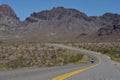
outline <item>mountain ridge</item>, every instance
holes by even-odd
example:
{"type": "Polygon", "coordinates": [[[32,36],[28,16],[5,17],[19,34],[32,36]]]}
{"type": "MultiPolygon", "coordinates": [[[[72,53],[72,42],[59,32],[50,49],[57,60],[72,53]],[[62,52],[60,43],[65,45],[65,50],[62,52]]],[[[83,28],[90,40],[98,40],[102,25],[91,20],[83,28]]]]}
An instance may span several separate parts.
{"type": "MultiPolygon", "coordinates": [[[[33,12],[30,16],[26,18],[26,20],[21,22],[12,9],[8,6],[4,4],[4,5],[0,6],[0,13],[2,10],[2,14],[6,16],[2,18],[5,19],[4,23],[1,19],[0,21],[0,33],[5,34],[4,36],[1,37],[8,36],[9,36],[14,39],[23,39],[27,40],[50,41],[74,41],[89,40],[100,40],[104,38],[105,38],[106,41],[108,36],[112,40],[114,37],[114,35],[117,36],[115,39],[119,39],[119,31],[120,29],[118,25],[120,22],[120,14],[118,14],[106,13],[101,16],[87,16],[86,14],[75,9],[69,8],[60,7],[54,8],[50,10],[46,10],[38,12],[33,12]],[[8,16],[9,18],[11,20],[8,20],[8,16]],[[4,7],[5,5],[5,10],[4,11],[4,7]],[[6,18],[7,15],[7,20],[6,18]],[[118,34],[115,33],[117,32],[118,34]],[[110,36],[113,35],[112,37],[110,36]],[[6,34],[4,33],[8,33],[6,34]],[[8,26],[5,26],[6,25],[8,26]],[[6,29],[3,29],[4,28],[6,29]]],[[[8,37],[7,37],[8,39],[10,38],[8,37]]]]}

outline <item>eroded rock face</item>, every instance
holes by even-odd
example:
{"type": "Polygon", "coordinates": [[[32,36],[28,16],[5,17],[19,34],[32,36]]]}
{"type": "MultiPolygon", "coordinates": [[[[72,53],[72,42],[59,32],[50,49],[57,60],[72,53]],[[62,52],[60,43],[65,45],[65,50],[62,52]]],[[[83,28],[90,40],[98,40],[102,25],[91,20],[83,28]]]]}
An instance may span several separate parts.
{"type": "Polygon", "coordinates": [[[99,36],[110,35],[114,32],[118,30],[120,30],[120,25],[116,24],[117,25],[111,25],[113,26],[108,25],[105,27],[103,27],[98,30],[98,34],[99,36]]]}
{"type": "Polygon", "coordinates": [[[0,6],[0,34],[8,34],[14,31],[15,31],[15,30],[19,23],[20,22],[18,17],[17,17],[15,13],[12,9],[12,8],[5,4],[4,4],[0,6]]]}
{"type": "Polygon", "coordinates": [[[30,15],[33,17],[38,18],[42,20],[50,20],[54,18],[55,19],[59,20],[65,17],[69,17],[80,18],[84,18],[84,19],[88,16],[83,13],[77,10],[73,9],[67,9],[63,7],[56,7],[58,8],[54,8],[51,10],[47,10],[36,13],[35,11],[33,14],[30,15]]]}
{"type": "Polygon", "coordinates": [[[15,12],[12,10],[12,8],[5,4],[4,4],[0,6],[0,17],[7,16],[9,16],[13,18],[18,19],[16,16],[15,12]]]}

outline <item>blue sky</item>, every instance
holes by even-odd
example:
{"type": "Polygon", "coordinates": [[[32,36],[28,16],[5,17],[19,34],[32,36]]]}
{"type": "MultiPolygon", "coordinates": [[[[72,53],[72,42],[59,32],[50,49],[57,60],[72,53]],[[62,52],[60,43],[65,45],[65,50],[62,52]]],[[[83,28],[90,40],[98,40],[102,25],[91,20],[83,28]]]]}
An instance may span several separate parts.
{"type": "Polygon", "coordinates": [[[20,19],[23,20],[31,14],[31,13],[36,12],[37,12],[48,9],[52,9],[54,7],[62,6],[66,8],[74,8],[85,13],[89,16],[93,16],[93,15],[97,16],[98,14],[98,16],[104,14],[106,12],[119,13],[120,15],[120,0],[0,0],[0,5],[3,4],[7,4],[12,7],[15,12],[20,19]]]}

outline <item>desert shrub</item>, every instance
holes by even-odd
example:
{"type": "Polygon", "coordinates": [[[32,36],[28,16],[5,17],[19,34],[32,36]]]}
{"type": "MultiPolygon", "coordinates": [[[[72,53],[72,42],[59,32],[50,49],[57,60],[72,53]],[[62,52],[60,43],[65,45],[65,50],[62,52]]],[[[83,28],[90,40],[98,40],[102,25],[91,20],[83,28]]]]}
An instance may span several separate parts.
{"type": "Polygon", "coordinates": [[[13,69],[25,67],[36,67],[53,66],[62,65],[74,63],[79,62],[81,60],[82,56],[81,54],[74,51],[69,50],[65,49],[63,49],[55,47],[50,47],[43,44],[42,45],[38,43],[22,43],[16,44],[18,43],[12,44],[14,43],[8,44],[7,43],[5,44],[0,45],[0,59],[2,59],[3,61],[1,65],[2,68],[5,67],[8,69],[13,69]],[[6,61],[7,63],[4,62],[4,60],[6,61]]]}
{"type": "Polygon", "coordinates": [[[94,51],[99,52],[103,54],[105,54],[111,57],[111,59],[116,60],[114,61],[119,61],[120,63],[120,43],[118,42],[110,42],[112,43],[108,42],[110,43],[78,43],[77,45],[74,43],[71,44],[75,46],[73,47],[84,48],[85,49],[94,51]]]}
{"type": "Polygon", "coordinates": [[[24,64],[24,59],[21,57],[17,59],[9,62],[9,63],[6,64],[8,67],[14,69],[15,68],[26,67],[26,64],[24,64]]]}

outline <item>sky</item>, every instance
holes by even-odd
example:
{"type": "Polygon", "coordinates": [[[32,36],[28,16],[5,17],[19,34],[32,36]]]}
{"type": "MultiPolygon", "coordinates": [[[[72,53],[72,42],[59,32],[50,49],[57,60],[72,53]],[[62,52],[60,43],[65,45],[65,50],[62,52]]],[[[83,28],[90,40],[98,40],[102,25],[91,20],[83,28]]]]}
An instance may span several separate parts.
{"type": "Polygon", "coordinates": [[[89,16],[100,16],[107,12],[116,13],[120,14],[120,0],[0,0],[0,5],[3,4],[7,4],[14,10],[16,14],[20,19],[20,20],[24,20],[25,19],[29,16],[30,16],[31,13],[35,12],[39,12],[39,11],[52,9],[53,7],[57,7],[62,6],[66,8],[73,8],[85,13],[89,16]]]}

